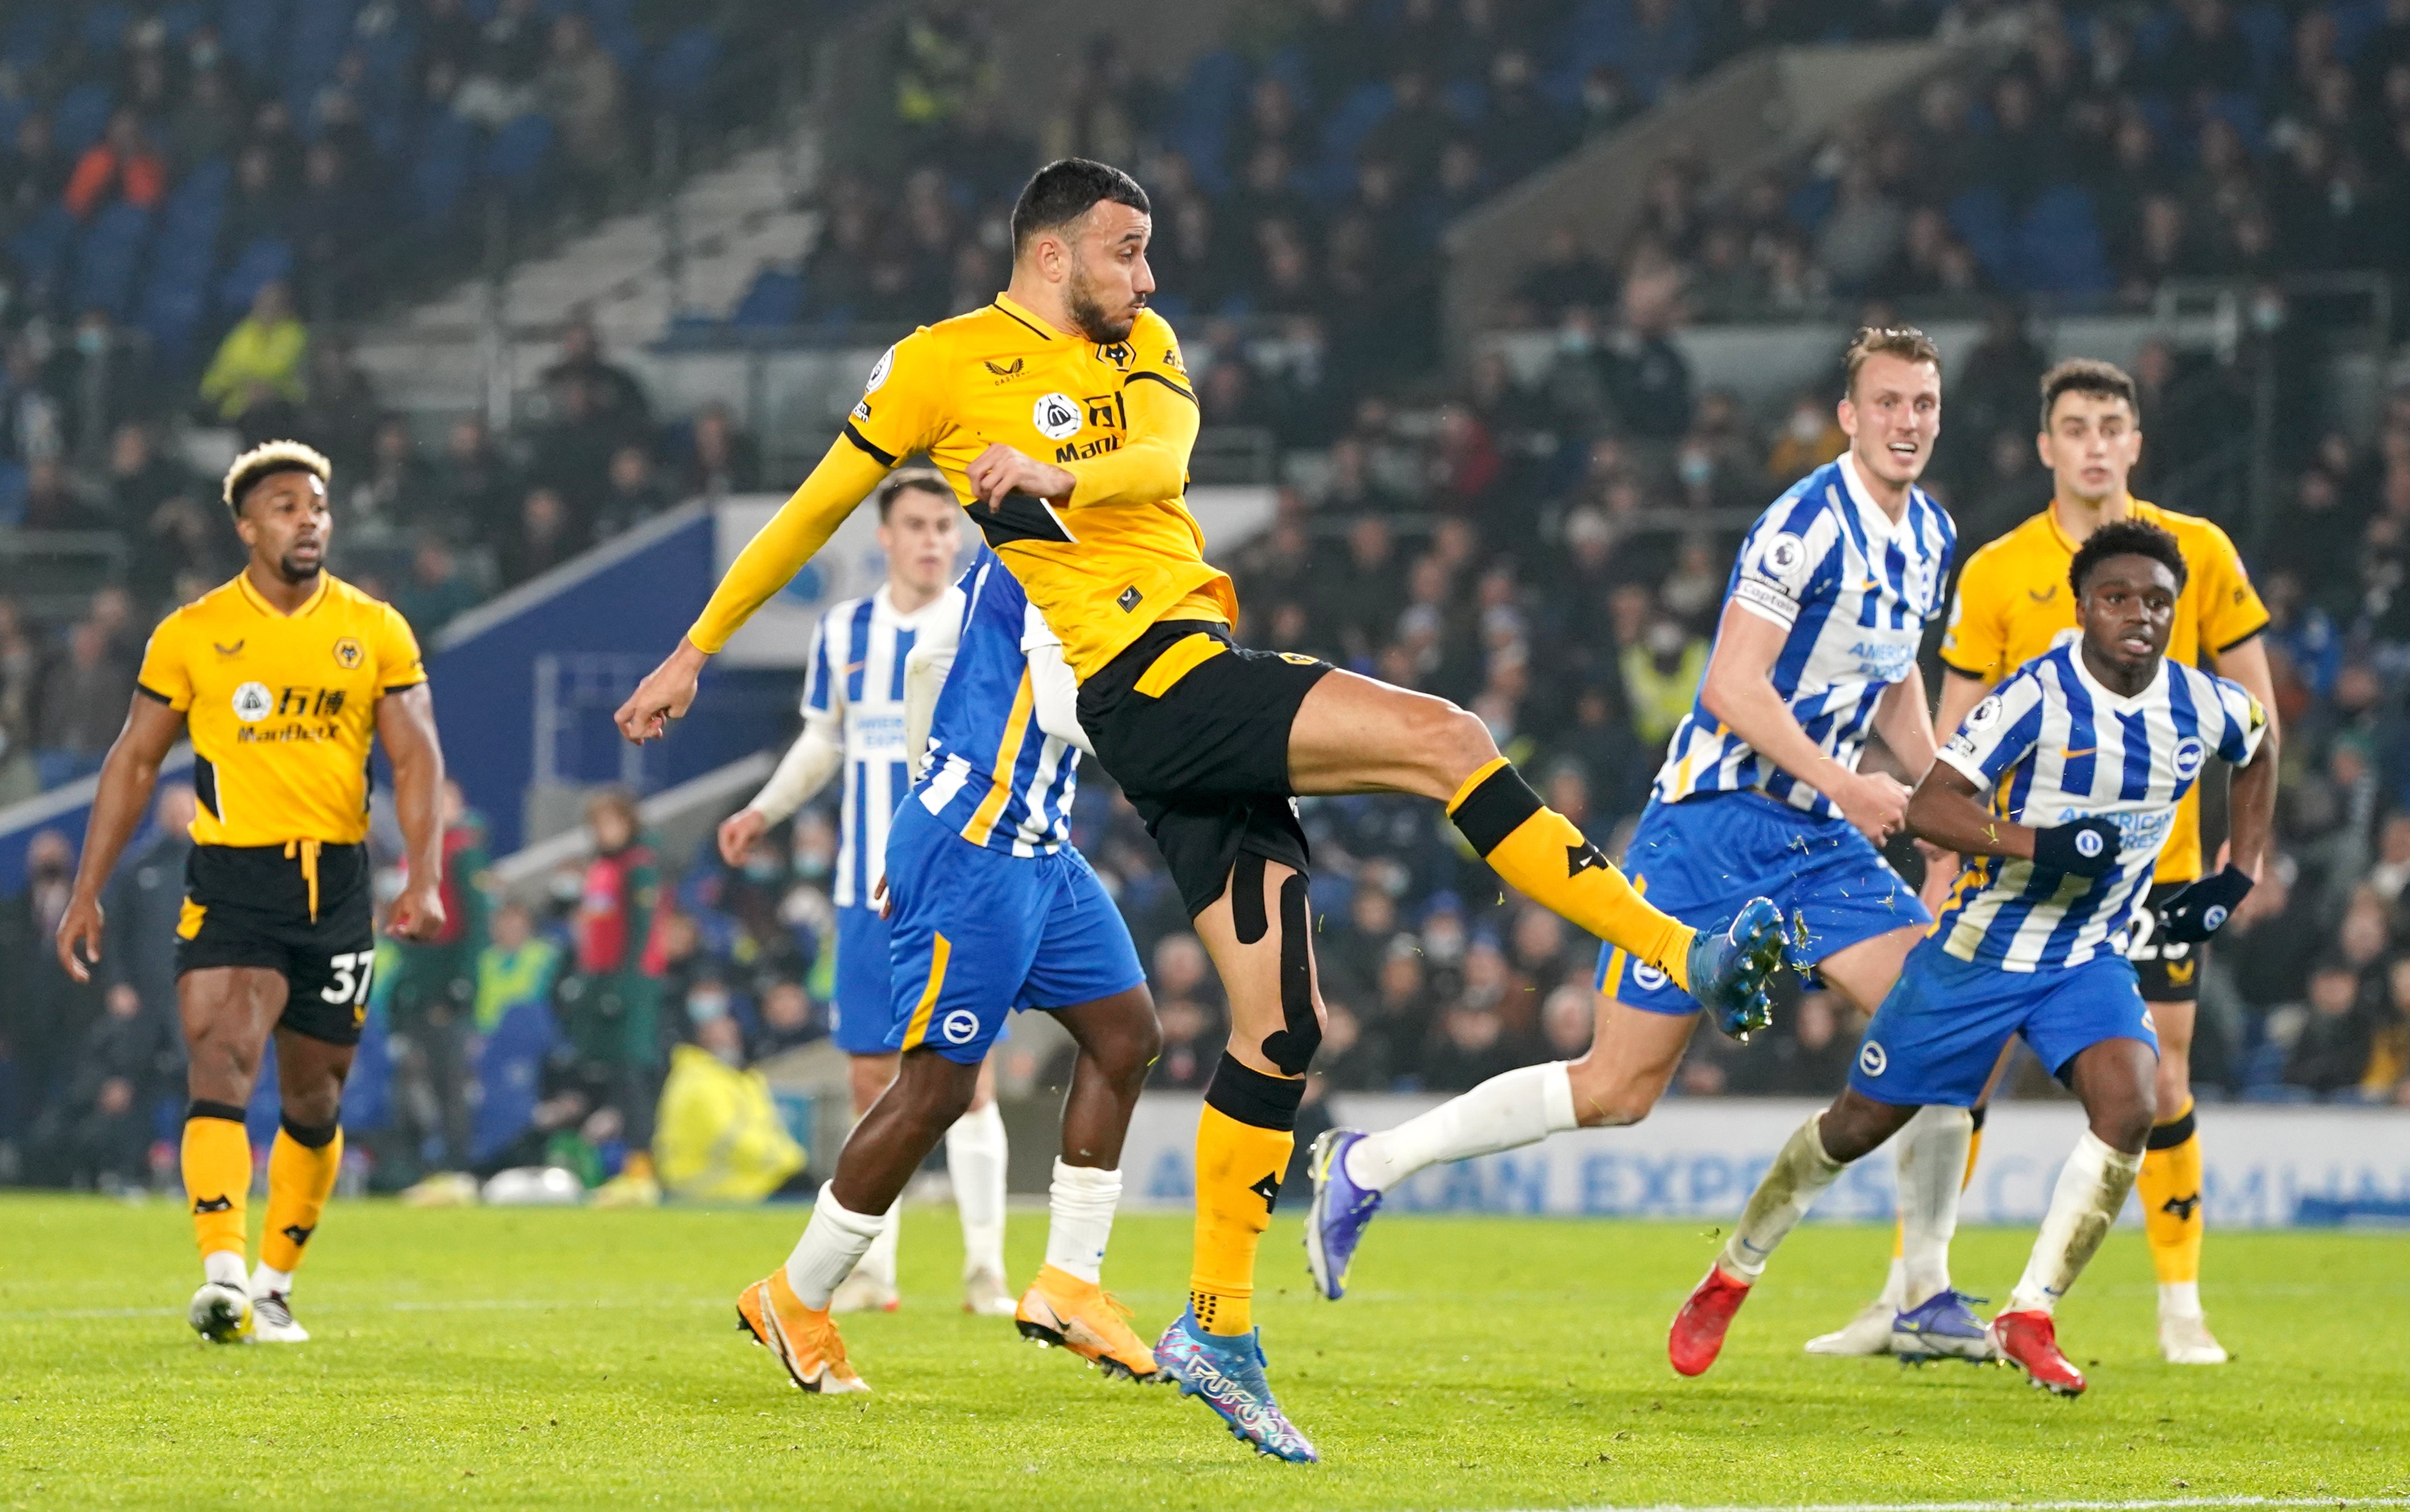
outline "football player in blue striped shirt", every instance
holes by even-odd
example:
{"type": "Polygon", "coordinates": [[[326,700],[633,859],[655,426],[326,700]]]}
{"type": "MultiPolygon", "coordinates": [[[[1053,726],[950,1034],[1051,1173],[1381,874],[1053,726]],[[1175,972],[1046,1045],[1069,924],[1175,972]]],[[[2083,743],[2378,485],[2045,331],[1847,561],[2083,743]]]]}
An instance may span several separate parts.
{"type": "Polygon", "coordinates": [[[2083,635],[2028,662],[1972,710],[1915,792],[1906,816],[1911,832],[1967,859],[1938,922],[1913,952],[1866,1033],[1847,1091],[1793,1134],[1750,1199],[1732,1239],[1676,1319],[1668,1347],[1677,1371],[1697,1375],[1713,1362],[1733,1315],[1782,1238],[1846,1167],[1892,1138],[1923,1105],[1971,1106],[2011,1035],[2021,1035],[2049,1069],[2078,1095],[2090,1126],[2062,1170],[2023,1277],[1989,1330],[1996,1350],[2041,1388],[2071,1397],[2085,1382],[2055,1345],[2053,1313],[2102,1240],[2134,1185],[2155,1114],[2157,1035],[2123,948],[2180,805],[2213,753],[2233,763],[2230,865],[2167,900],[2156,921],[2166,938],[2198,943],[2211,938],[2251,888],[2271,836],[2277,774],[2264,710],[2243,687],[2165,656],[2186,565],[2175,536],[2132,518],[2100,526],[2075,555],[2069,574],[2083,635]]]}
{"type": "Polygon", "coordinates": [[[787,1265],[748,1289],[738,1304],[745,1328],[777,1354],[797,1384],[812,1390],[863,1390],[828,1314],[833,1294],[868,1248],[907,1182],[973,1098],[988,1050],[1014,1010],[1051,1011],[1079,1045],[1053,1181],[1047,1260],[1016,1311],[1020,1332],[1038,1343],[1072,1349],[1110,1375],[1154,1381],[1167,1378],[1099,1278],[1120,1184],[1119,1154],[1146,1071],[1160,1049],[1160,1031],[1134,946],[1115,904],[1067,836],[1078,758],[1086,741],[1075,716],[1076,688],[1059,643],[994,553],[985,547],[961,583],[965,604],[958,638],[926,639],[913,650],[904,749],[928,751],[921,777],[893,820],[880,893],[892,931],[893,996],[885,1048],[901,1055],[898,1075],[848,1141],[787,1265]]]}

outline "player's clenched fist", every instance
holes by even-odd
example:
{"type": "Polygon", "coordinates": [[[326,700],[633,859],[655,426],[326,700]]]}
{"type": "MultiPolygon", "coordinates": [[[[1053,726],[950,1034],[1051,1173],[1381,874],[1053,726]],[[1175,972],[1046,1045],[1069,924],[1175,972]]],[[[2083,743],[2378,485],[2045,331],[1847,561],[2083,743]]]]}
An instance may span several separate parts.
{"type": "Polygon", "coordinates": [[[1910,790],[1888,775],[1878,773],[1858,774],[1840,792],[1832,795],[1846,820],[1878,846],[1904,826],[1910,790]]]}
{"type": "Polygon", "coordinates": [[[645,677],[615,715],[615,722],[624,737],[638,745],[665,734],[668,721],[683,716],[696,694],[700,672],[706,657],[689,641],[682,639],[675,651],[645,677]]]}
{"type": "Polygon", "coordinates": [[[720,824],[717,833],[717,844],[721,858],[730,866],[741,866],[753,847],[766,832],[769,822],[767,816],[758,809],[746,807],[732,815],[720,824]]]}
{"type": "Polygon", "coordinates": [[[970,464],[965,472],[976,498],[991,510],[996,509],[1008,493],[1020,492],[1037,498],[1056,501],[1067,500],[1078,482],[1074,475],[1061,468],[1037,460],[1012,447],[1000,443],[990,443],[970,464]]]}

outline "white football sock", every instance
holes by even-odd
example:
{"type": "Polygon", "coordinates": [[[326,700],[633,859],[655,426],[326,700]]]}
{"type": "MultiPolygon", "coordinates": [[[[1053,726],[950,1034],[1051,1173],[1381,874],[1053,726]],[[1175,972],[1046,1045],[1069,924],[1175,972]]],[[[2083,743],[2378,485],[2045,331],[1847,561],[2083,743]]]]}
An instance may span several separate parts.
{"type": "Polygon", "coordinates": [[[945,1140],[948,1168],[959,1212],[965,1244],[964,1276],[984,1272],[1000,1277],[1005,1273],[1004,1246],[1008,1151],[1007,1133],[998,1109],[993,1102],[964,1114],[948,1131],[945,1140]]]}
{"type": "Polygon", "coordinates": [[[206,1281],[232,1286],[248,1291],[245,1254],[240,1250],[230,1249],[207,1252],[202,1257],[206,1281]]]}
{"type": "Polygon", "coordinates": [[[1895,1313],[1905,1310],[1906,1278],[1905,1261],[1901,1257],[1895,1256],[1889,1261],[1886,1282],[1879,1301],[1895,1313]]]}
{"type": "MultiPolygon", "coordinates": [[[[820,1186],[812,1215],[784,1267],[789,1282],[805,1304],[815,1309],[825,1309],[835,1287],[865,1259],[865,1254],[882,1233],[893,1235],[893,1218],[854,1213],[842,1206],[834,1196],[832,1183],[820,1186]]],[[[888,1244],[889,1276],[893,1273],[893,1238],[888,1244]]]]}
{"type": "Polygon", "coordinates": [[[1829,1157],[1822,1144],[1819,1130],[1821,1112],[1812,1115],[1793,1132],[1752,1194],[1732,1236],[1717,1262],[1731,1277],[1754,1284],[1777,1247],[1846,1167],[1829,1157]]]}
{"type": "Polygon", "coordinates": [[[2161,1284],[2158,1288],[2158,1310],[2161,1316],[2200,1318],[2203,1313],[2197,1282],[2161,1284]]]}
{"type": "Polygon", "coordinates": [[[1120,1170],[1068,1166],[1059,1156],[1054,1159],[1050,1192],[1050,1215],[1045,1263],[1090,1284],[1099,1284],[1102,1262],[1123,1184],[1120,1170]]]}
{"type": "Polygon", "coordinates": [[[897,1247],[900,1231],[900,1199],[880,1220],[878,1231],[862,1256],[855,1269],[891,1293],[897,1289],[897,1247]]]}
{"type": "Polygon", "coordinates": [[[1502,1073],[1423,1114],[1356,1142],[1347,1152],[1346,1173],[1359,1185],[1382,1192],[1430,1165],[1460,1160],[1530,1144],[1577,1126],[1568,1068],[1563,1062],[1551,1062],[1502,1073]]]}
{"type": "Polygon", "coordinates": [[[255,1267],[250,1282],[250,1289],[254,1299],[275,1293],[290,1294],[294,1278],[292,1272],[273,1270],[262,1262],[255,1267]]]}
{"type": "Polygon", "coordinates": [[[2023,1276],[2010,1299],[2009,1311],[2054,1311],[2103,1241],[2134,1185],[2143,1156],[2114,1150],[2086,1128],[2059,1174],[2050,1204],[2023,1276]]]}
{"type": "Polygon", "coordinates": [[[1903,1287],[1899,1310],[1910,1310],[1951,1287],[1947,1255],[1955,1227],[1973,1126],[1971,1113],[1964,1108],[1929,1105],[1920,1110],[1900,1132],[1897,1157],[1902,1237],[1903,1287]]]}

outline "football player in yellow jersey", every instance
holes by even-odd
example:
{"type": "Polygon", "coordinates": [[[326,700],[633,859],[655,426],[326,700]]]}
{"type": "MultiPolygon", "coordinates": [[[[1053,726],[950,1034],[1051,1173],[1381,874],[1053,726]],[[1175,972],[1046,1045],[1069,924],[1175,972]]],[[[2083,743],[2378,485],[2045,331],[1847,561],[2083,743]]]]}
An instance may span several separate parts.
{"type": "Polygon", "coordinates": [[[177,944],[178,1010],[190,1058],[181,1165],[206,1278],[190,1309],[194,1328],[217,1342],[307,1340],[289,1305],[293,1279],[341,1169],[340,1098],[365,1018],[375,947],[368,835],[370,741],[382,740],[393,771],[395,809],[407,844],[408,879],[388,917],[393,934],[425,939],[441,930],[442,755],[418,646],[397,611],[327,573],[329,463],[311,447],[278,441],[243,454],[226,474],[224,495],[250,560],[237,578],[169,615],[152,633],[125,725],[107,755],[56,951],[70,976],[84,981],[104,939],[100,892],[146,807],[158,770],[181,734],[190,733],[198,801],[177,944]],[[253,1157],[243,1121],[264,1046],[274,1031],[283,1122],[269,1155],[268,1200],[258,1269],[246,1274],[246,1208],[253,1157]]]}
{"type": "MultiPolygon", "coordinates": [[[[1170,327],[1149,309],[1151,214],[1145,191],[1121,170],[1067,158],[1037,172],[1015,206],[1012,280],[992,305],[911,334],[879,360],[844,432],[777,516],[747,546],[683,642],[617,712],[629,739],[652,739],[690,705],[701,666],[906,455],[926,452],[1043,617],[1081,683],[1077,715],[1096,756],[1146,820],[1230,996],[1233,1032],[1205,1098],[1197,1141],[1197,1228],[1188,1311],[1162,1335],[1157,1360],[1255,1448],[1290,1460],[1313,1460],[1314,1447],[1281,1413],[1266,1382],[1250,1311],[1256,1254],[1290,1157],[1294,1120],[1321,1030],[1306,901],[1307,847],[1291,802],[1297,794],[1404,791],[1445,802],[1455,821],[1504,880],[1667,975],[1736,1024],[1764,1022],[1763,982],[1779,955],[1779,923],[1769,902],[1753,900],[1729,928],[1695,932],[1643,902],[1619,871],[1503,760],[1481,720],[1445,702],[1340,671],[1308,657],[1264,654],[1233,644],[1237,604],[1229,578],[1204,560],[1201,532],[1182,503],[1199,415],[1170,327]]],[[[894,1191],[845,1192],[851,1220],[868,1233],[894,1191]]],[[[798,1315],[791,1331],[817,1331],[826,1320],[798,1315]]]]}
{"type": "MultiPolygon", "coordinates": [[[[2074,358],[2053,367],[2041,380],[2039,450],[2054,479],[2050,506],[1971,555],[1962,573],[1940,656],[1947,670],[1935,724],[1953,730],[2008,674],[2075,633],[2077,611],[2065,583],[2075,550],[2104,522],[2131,517],[2158,526],[2177,537],[2190,573],[2178,602],[2167,655],[2241,683],[2270,713],[2269,742],[2276,738],[2271,675],[2260,635],[2270,620],[2229,538],[2215,523],[2133,499],[2127,485],[2143,443],[2135,385],[2128,374],[2108,362],[2074,358]]],[[[2159,1036],[2156,1102],[2162,1120],[2152,1131],[2138,1185],[2159,1286],[2159,1337],[2164,1357],[2174,1363],[2222,1364],[2228,1356],[2207,1329],[2197,1288],[2202,1232],[2201,1168],[2188,1074],[2202,946],[2168,938],[2161,916],[2171,897],[2203,877],[2198,786],[2182,801],[2145,905],[2135,916],[2128,950],[2159,1036]]],[[[1941,1171],[1970,1173],[1981,1105],[1971,1117],[1956,1110],[1926,1109],[1909,1127],[1899,1153],[1904,1199],[1954,1205],[1956,1188],[1941,1171]]],[[[1888,1345],[1890,1315],[1902,1301],[1903,1260],[1895,1258],[1886,1295],[1843,1330],[1810,1343],[1814,1353],[1880,1353],[1888,1345]]],[[[1935,894],[1956,867],[1938,863],[1928,873],[1935,894]]],[[[1948,1227],[1927,1220],[1916,1226],[1946,1246],[1948,1227]]]]}

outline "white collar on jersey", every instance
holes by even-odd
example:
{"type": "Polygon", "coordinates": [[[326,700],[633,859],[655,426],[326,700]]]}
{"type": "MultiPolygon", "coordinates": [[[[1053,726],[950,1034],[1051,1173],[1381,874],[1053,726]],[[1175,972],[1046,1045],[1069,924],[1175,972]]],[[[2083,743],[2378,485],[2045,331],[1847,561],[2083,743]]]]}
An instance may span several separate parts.
{"type": "Polygon", "coordinates": [[[2091,696],[2117,712],[2133,713],[2156,701],[2170,674],[2167,657],[2162,655],[2155,678],[2138,694],[2128,697],[2114,692],[2099,681],[2089,670],[2084,661],[2081,639],[2068,644],[2069,662],[2074,666],[2078,677],[2091,696]]]}
{"type": "MultiPolygon", "coordinates": [[[[1872,497],[1855,465],[1853,453],[1845,449],[1838,460],[1846,490],[1872,538],[1911,538],[1914,533],[1910,508],[1904,508],[1896,523],[1872,497]]],[[[1910,486],[1911,506],[1915,489],[1910,486]]]]}
{"type": "MultiPolygon", "coordinates": [[[[934,598],[920,609],[907,614],[897,608],[893,598],[891,583],[882,582],[873,594],[874,604],[902,625],[918,631],[933,620],[946,618],[947,602],[954,597],[954,585],[951,582],[934,598]]],[[[959,614],[959,601],[953,612],[959,614]]]]}

